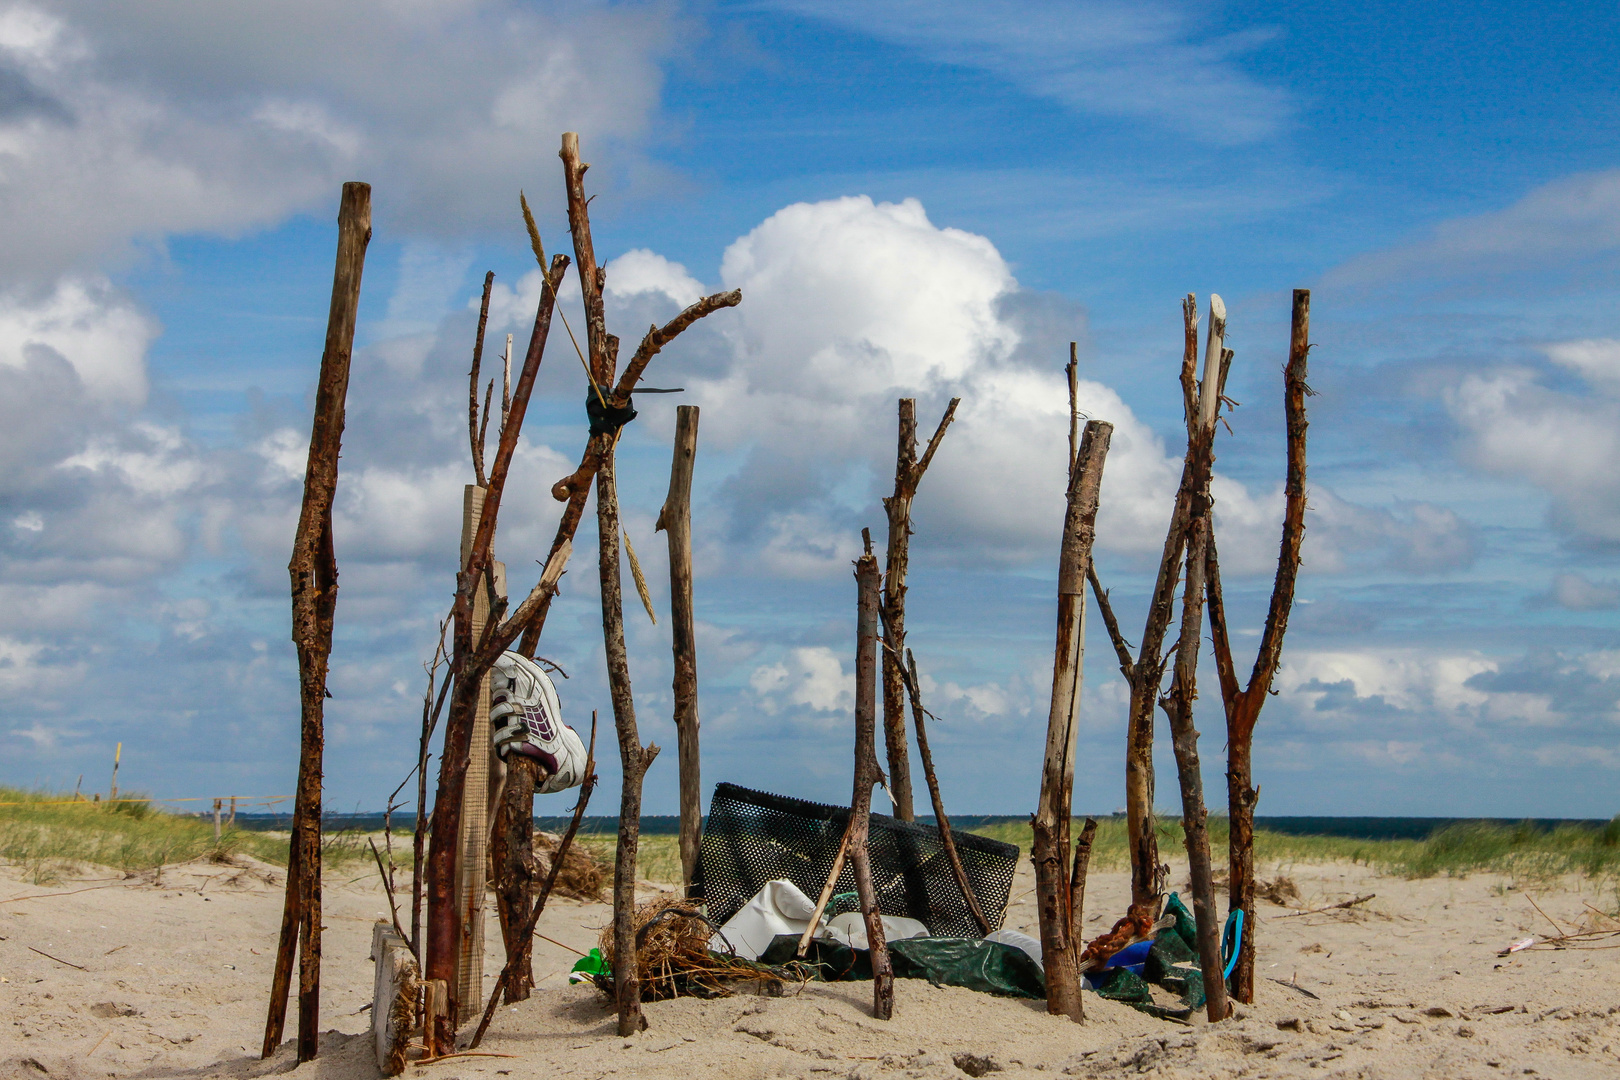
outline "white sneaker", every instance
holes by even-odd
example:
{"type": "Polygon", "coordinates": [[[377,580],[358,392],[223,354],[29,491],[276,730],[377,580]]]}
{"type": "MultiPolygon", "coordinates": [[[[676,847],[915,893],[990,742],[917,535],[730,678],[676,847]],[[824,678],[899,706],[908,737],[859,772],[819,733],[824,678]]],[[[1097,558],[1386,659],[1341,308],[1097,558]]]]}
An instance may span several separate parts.
{"type": "Polygon", "coordinates": [[[561,722],[561,705],[553,683],[542,667],[518,653],[507,651],[495,661],[491,673],[491,728],[496,751],[503,760],[513,751],[537,760],[548,774],[538,791],[551,794],[583,783],[587,753],[576,731],[561,722]]]}

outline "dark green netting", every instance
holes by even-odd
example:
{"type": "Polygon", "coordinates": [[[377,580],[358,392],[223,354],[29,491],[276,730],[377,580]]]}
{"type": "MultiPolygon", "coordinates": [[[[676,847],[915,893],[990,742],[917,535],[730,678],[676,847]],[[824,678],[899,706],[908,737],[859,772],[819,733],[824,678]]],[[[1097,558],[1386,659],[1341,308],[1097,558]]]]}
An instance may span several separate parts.
{"type": "MultiPolygon", "coordinates": [[[[888,944],[895,977],[925,979],[935,985],[951,985],[996,995],[1041,999],[1045,997],[1044,980],[1040,967],[1024,951],[1000,943],[968,938],[910,938],[888,944]]],[[[823,939],[813,939],[803,962],[810,966],[820,981],[848,981],[872,979],[870,952],[823,939]]],[[[760,957],[762,965],[784,965],[796,959],[799,935],[778,935],[760,957]]]]}

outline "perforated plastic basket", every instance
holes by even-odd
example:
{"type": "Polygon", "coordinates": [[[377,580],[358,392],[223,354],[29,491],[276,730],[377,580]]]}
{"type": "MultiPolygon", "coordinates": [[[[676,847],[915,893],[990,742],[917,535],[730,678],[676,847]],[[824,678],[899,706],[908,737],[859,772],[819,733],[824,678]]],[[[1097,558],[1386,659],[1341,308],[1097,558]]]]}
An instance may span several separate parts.
{"type": "MultiPolygon", "coordinates": [[[[705,824],[693,894],[706,900],[710,919],[718,925],[728,919],[772,879],[786,878],[812,898],[818,896],[830,871],[849,818],[849,808],[831,806],[720,783],[716,787],[705,824]]],[[[932,936],[978,937],[982,934],[964,902],[936,827],[872,813],[870,820],[870,857],[879,909],[883,914],[912,917],[927,925],[932,936]]],[[[1001,926],[1017,864],[1018,847],[976,835],[952,831],[970,885],[993,931],[1001,926]]],[[[846,859],[834,893],[855,891],[853,868],[846,859]]]]}

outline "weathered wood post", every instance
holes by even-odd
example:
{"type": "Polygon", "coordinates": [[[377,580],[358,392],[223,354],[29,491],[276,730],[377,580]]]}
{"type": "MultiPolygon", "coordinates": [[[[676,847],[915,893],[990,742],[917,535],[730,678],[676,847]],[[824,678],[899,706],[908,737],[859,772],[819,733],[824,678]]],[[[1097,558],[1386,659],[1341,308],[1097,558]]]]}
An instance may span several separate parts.
{"type": "Polygon", "coordinates": [[[1037,911],[1042,944],[1049,1013],[1068,1016],[1077,1023],[1084,1020],[1078,959],[1083,945],[1073,933],[1069,855],[1073,773],[1083,670],[1085,617],[1084,591],[1093,543],[1101,479],[1113,428],[1108,422],[1087,421],[1071,470],[1058,578],[1058,610],[1053,682],[1038,808],[1032,820],[1033,839],[1031,853],[1036,875],[1037,911]]]}
{"type": "Polygon", "coordinates": [[[866,551],[856,563],[857,613],[854,782],[846,851],[856,880],[858,900],[866,928],[874,981],[874,1017],[885,1021],[893,1016],[894,976],[872,878],[869,855],[869,832],[872,790],[880,775],[875,748],[877,663],[881,575],[872,549],[869,531],[863,530],[866,551]]]}
{"type": "Polygon", "coordinates": [[[370,185],[352,182],[344,184],[338,219],[338,242],[327,334],[317,388],[302,507],[289,566],[293,607],[292,637],[298,653],[301,705],[301,749],[283,917],[261,1056],[270,1057],[282,1039],[294,948],[300,940],[298,1061],[312,1060],[318,1052],[321,937],[321,803],[326,683],[338,583],[332,532],[332,518],[353,342],[365,253],[371,236],[370,185]]]}
{"type": "Polygon", "coordinates": [[[654,743],[643,747],[639,741],[623,626],[618,512],[613,453],[610,448],[596,474],[602,616],[608,678],[620,748],[622,779],[618,836],[614,877],[614,969],[619,1035],[630,1035],[647,1027],[641,1007],[634,919],[642,787],[646,771],[660,750],[654,743]]]}
{"type": "Polygon", "coordinates": [[[669,490],[654,529],[667,532],[671,588],[674,717],[678,741],[680,817],[679,842],[683,887],[690,889],[697,862],[701,839],[701,787],[694,619],[691,526],[691,492],[700,413],[697,406],[679,405],[669,490]]]}

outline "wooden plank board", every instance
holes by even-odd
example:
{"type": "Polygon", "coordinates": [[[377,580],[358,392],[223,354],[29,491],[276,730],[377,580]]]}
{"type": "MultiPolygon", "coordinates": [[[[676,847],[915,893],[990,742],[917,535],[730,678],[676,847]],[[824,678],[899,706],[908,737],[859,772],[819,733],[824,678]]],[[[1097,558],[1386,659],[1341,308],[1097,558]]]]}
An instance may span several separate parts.
{"type": "Polygon", "coordinates": [[[374,996],[372,1010],[374,1046],[378,1066],[383,1076],[397,1076],[404,1070],[411,1035],[416,1026],[417,999],[420,988],[420,972],[415,958],[404,941],[387,921],[379,920],[374,925],[371,955],[375,965],[374,996]]]}
{"type": "MultiPolygon", "coordinates": [[[[489,716],[489,687],[487,674],[473,719],[469,760],[462,800],[461,826],[457,862],[457,908],[462,914],[462,933],[458,961],[456,998],[458,1006],[457,1026],[481,1012],[484,957],[483,919],[488,828],[489,749],[492,744],[489,716]]],[[[467,564],[483,508],[485,488],[466,484],[461,547],[462,565],[467,564]]],[[[475,642],[480,638],[489,617],[488,591],[481,589],[475,595],[472,614],[472,634],[475,642]]]]}

